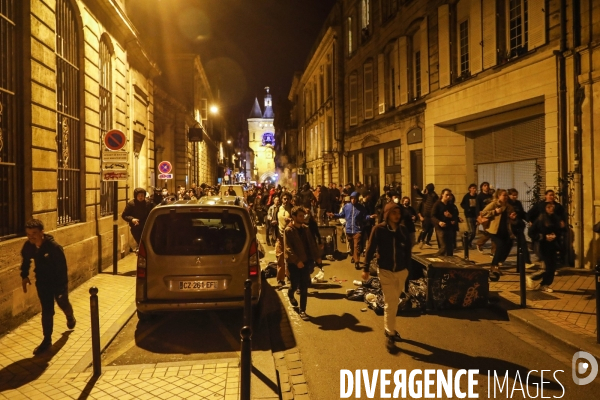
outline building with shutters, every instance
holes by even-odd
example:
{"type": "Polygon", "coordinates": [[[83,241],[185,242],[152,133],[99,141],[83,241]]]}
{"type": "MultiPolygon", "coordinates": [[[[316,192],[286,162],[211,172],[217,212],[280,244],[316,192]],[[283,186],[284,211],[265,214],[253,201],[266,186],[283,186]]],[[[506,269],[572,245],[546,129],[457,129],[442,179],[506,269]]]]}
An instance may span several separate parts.
{"type": "MultiPolygon", "coordinates": [[[[205,77],[199,80],[201,67],[194,76],[178,72],[195,85],[191,102],[176,100],[170,86],[159,88],[155,80],[162,72],[141,42],[140,35],[129,18],[123,1],[37,0],[0,0],[0,29],[2,40],[0,62],[0,335],[40,310],[34,290],[23,294],[20,275],[21,249],[25,240],[24,222],[33,217],[43,221],[47,233],[52,234],[64,248],[68,263],[70,287],[74,288],[113,263],[113,210],[121,213],[136,187],[150,188],[156,185],[156,163],[158,150],[176,142],[171,157],[182,164],[175,163],[175,173],[182,177],[182,184],[191,180],[193,170],[202,171],[200,162],[215,162],[206,172],[206,177],[216,183],[216,151],[208,145],[207,155],[194,154],[187,141],[187,128],[203,124],[207,119],[198,115],[210,93],[205,77]],[[115,184],[101,180],[102,155],[104,151],[103,136],[111,129],[120,129],[127,136],[128,179],[117,183],[118,202],[113,201],[115,184]],[[163,116],[165,108],[176,111],[179,124],[172,128],[163,116]],[[156,128],[156,103],[160,104],[158,112],[161,126],[156,128]]],[[[119,217],[117,251],[124,255],[135,245],[126,223],[119,217]]]]}
{"type": "MultiPolygon", "coordinates": [[[[341,180],[354,183],[360,181],[379,192],[384,183],[400,182],[404,194],[412,193],[412,186],[434,182],[438,188],[450,187],[458,199],[465,193],[469,184],[487,181],[495,188],[517,188],[525,207],[531,204],[534,175],[539,170],[541,193],[550,188],[560,191],[560,201],[567,205],[574,232],[577,266],[591,267],[600,251],[590,227],[600,219],[599,167],[594,152],[594,122],[598,121],[598,107],[594,108],[594,86],[598,79],[595,53],[600,33],[600,5],[593,1],[502,0],[412,1],[388,0],[344,0],[335,5],[323,31],[338,29],[333,39],[343,50],[340,80],[334,80],[333,93],[341,93],[340,121],[334,120],[333,130],[339,129],[341,140],[341,180]]],[[[323,32],[316,41],[322,45],[327,41],[323,32]]],[[[307,180],[315,184],[319,178],[315,176],[307,180]]],[[[308,67],[302,74],[312,76],[308,67]]],[[[306,99],[297,102],[310,105],[306,99]]]]}

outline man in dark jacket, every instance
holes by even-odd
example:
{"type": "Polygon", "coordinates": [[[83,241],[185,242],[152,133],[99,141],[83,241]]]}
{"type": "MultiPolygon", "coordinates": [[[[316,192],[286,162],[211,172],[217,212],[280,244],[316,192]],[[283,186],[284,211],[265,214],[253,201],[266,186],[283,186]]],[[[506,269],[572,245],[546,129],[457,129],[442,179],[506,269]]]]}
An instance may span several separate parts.
{"type": "Polygon", "coordinates": [[[146,200],[146,191],[142,188],[136,188],[134,191],[134,199],[128,202],[121,216],[123,220],[127,221],[131,229],[131,233],[139,246],[142,232],[147,218],[154,205],[150,202],[146,200]]]}
{"type": "Polygon", "coordinates": [[[426,184],[425,190],[421,192],[416,184],[413,187],[417,195],[423,199],[419,210],[419,215],[422,225],[422,230],[417,241],[421,243],[421,249],[425,246],[431,247],[430,242],[434,229],[431,219],[431,211],[435,202],[440,198],[435,191],[435,187],[433,183],[426,184]]]}
{"type": "Polygon", "coordinates": [[[308,287],[310,283],[310,274],[316,264],[321,266],[321,258],[320,253],[314,238],[309,229],[304,223],[305,219],[305,209],[301,206],[295,206],[291,211],[292,222],[285,228],[284,235],[285,259],[287,263],[291,283],[288,289],[288,296],[292,306],[297,307],[298,303],[294,296],[296,289],[300,288],[300,295],[299,314],[302,320],[309,320],[306,312],[308,287]]]}
{"type": "Polygon", "coordinates": [[[31,260],[34,260],[36,281],[35,282],[42,309],[42,325],[44,338],[41,344],[34,350],[34,354],[39,354],[44,352],[52,346],[52,342],[54,307],[54,300],[66,315],[68,329],[73,329],[76,324],[73,309],[68,298],[68,273],[66,259],[63,249],[54,239],[51,235],[45,234],[42,221],[35,219],[27,221],[25,228],[28,240],[24,244],[21,251],[22,258],[21,273],[23,291],[27,293],[27,285],[31,284],[29,277],[29,271],[31,264],[31,260]]]}
{"type": "Polygon", "coordinates": [[[398,309],[400,295],[405,286],[405,282],[408,276],[411,263],[411,245],[407,228],[400,224],[402,213],[401,207],[393,202],[389,202],[384,209],[384,221],[373,228],[367,249],[366,260],[362,275],[363,281],[368,281],[370,261],[377,256],[378,264],[378,275],[384,296],[385,305],[384,310],[384,324],[386,340],[386,347],[391,353],[395,348],[395,342],[400,342],[402,338],[396,329],[396,316],[398,309]]]}
{"type": "Polygon", "coordinates": [[[434,205],[432,209],[432,215],[431,219],[434,225],[439,246],[439,250],[436,254],[436,256],[452,256],[456,239],[457,214],[456,217],[453,212],[456,206],[450,204],[450,200],[452,195],[450,189],[443,189],[441,197],[434,205]]]}
{"type": "Polygon", "coordinates": [[[460,204],[461,207],[464,211],[464,213],[467,223],[469,234],[468,246],[471,247],[477,232],[477,185],[473,183],[468,186],[468,193],[465,194],[460,204]]]}

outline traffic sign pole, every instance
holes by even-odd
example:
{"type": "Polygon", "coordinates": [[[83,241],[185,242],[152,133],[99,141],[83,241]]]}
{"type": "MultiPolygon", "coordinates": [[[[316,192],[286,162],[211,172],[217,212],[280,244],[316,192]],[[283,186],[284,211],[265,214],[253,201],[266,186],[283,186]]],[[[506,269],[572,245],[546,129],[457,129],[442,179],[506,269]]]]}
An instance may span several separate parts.
{"type": "Polygon", "coordinates": [[[117,275],[118,271],[118,181],[114,181],[113,184],[113,275],[117,275]]]}

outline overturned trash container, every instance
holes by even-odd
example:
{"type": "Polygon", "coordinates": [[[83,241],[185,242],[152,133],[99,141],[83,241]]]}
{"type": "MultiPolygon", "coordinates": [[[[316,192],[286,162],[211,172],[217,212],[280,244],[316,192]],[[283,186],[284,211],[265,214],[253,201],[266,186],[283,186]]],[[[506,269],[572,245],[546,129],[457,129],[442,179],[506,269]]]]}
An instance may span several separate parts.
{"type": "Polygon", "coordinates": [[[489,293],[488,270],[478,266],[473,262],[454,256],[423,256],[412,254],[413,267],[417,269],[421,268],[427,283],[426,310],[433,310],[458,309],[481,307],[487,306],[489,293]]]}

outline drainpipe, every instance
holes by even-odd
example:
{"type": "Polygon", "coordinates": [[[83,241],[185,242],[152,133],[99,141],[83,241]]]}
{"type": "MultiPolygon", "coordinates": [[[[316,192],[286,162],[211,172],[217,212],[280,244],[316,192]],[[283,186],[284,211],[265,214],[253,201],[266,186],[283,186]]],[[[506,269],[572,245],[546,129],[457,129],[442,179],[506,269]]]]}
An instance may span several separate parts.
{"type": "Polygon", "coordinates": [[[572,25],[574,42],[572,55],[573,59],[573,81],[574,103],[574,124],[573,128],[574,136],[574,165],[573,188],[573,194],[572,203],[574,212],[572,222],[574,233],[575,267],[581,268],[585,267],[583,244],[583,187],[581,167],[582,147],[582,105],[585,98],[585,91],[579,83],[578,77],[581,72],[581,55],[575,50],[581,45],[579,32],[581,24],[580,21],[580,11],[578,2],[574,2],[572,25]]]}

